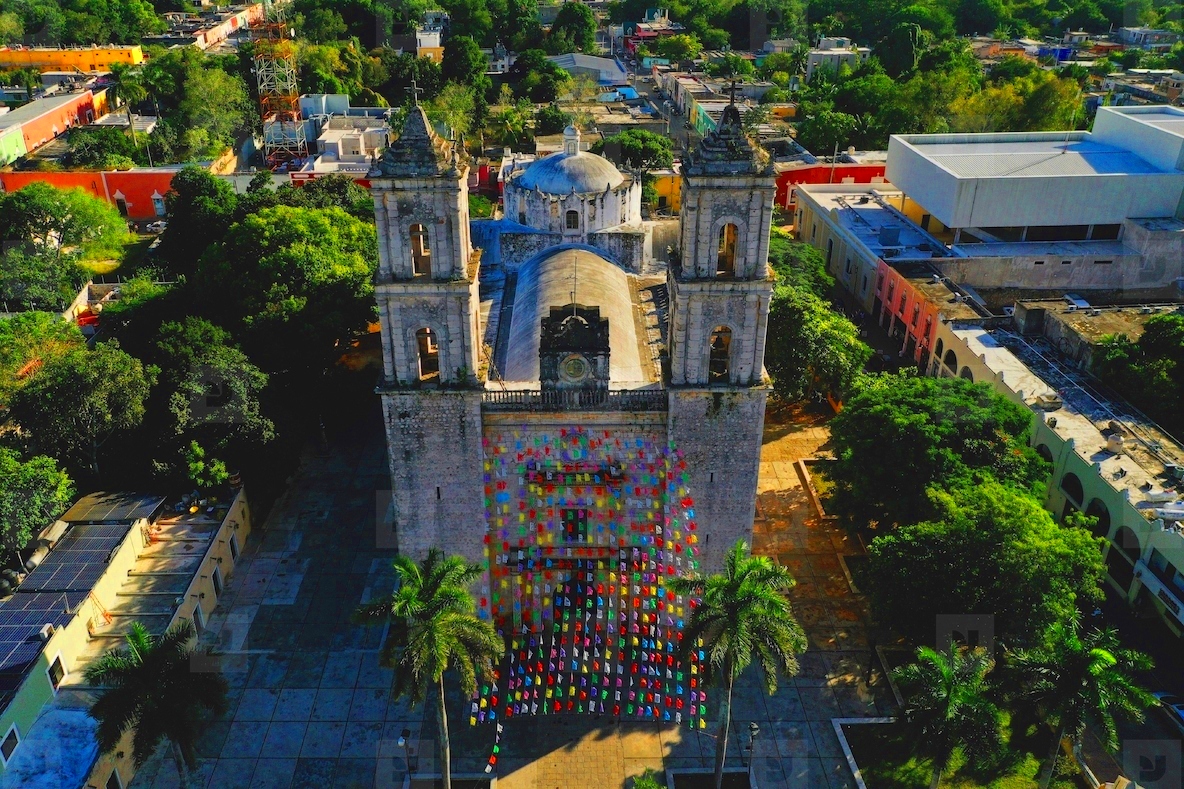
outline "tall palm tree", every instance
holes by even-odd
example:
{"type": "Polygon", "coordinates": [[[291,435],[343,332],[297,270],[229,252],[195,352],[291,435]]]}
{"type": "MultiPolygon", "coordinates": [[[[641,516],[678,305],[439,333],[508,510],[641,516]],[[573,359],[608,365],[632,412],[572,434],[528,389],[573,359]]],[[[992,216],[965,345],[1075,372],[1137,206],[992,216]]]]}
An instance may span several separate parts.
{"type": "Polygon", "coordinates": [[[906,695],[901,717],[919,727],[917,745],[932,758],[933,766],[930,789],[936,789],[952,754],[959,746],[968,756],[987,755],[1000,745],[1000,713],[997,707],[986,698],[986,676],[995,665],[983,648],[969,650],[952,643],[947,654],[925,647],[918,648],[915,662],[897,669],[893,674],[906,695]]]}
{"type": "Polygon", "coordinates": [[[808,64],[810,49],[809,45],[804,43],[798,43],[790,52],[790,60],[792,71],[791,76],[797,76],[805,73],[808,64]]]}
{"type": "Polygon", "coordinates": [[[129,130],[134,144],[138,149],[139,145],[134,126],[132,110],[132,105],[146,98],[148,94],[141,71],[135,67],[120,63],[111,64],[109,79],[110,83],[108,90],[124,103],[129,125],[129,130]]]}
{"type": "Polygon", "coordinates": [[[1011,660],[1022,681],[1025,695],[1042,707],[1046,715],[1055,722],[1056,731],[1040,781],[1041,789],[1048,789],[1063,740],[1068,735],[1075,747],[1079,744],[1087,726],[1092,724],[1102,743],[1113,751],[1118,747],[1116,715],[1141,720],[1144,710],[1156,703],[1153,696],[1135,681],[1133,673],[1152,669],[1152,660],[1143,653],[1121,648],[1116,631],[1110,628],[1080,634],[1078,622],[1054,624],[1043,646],[1015,653],[1011,660]]]}
{"type": "Polygon", "coordinates": [[[191,666],[192,651],[190,643],[196,633],[190,621],[184,620],[161,636],[152,637],[141,623],[134,623],[125,638],[126,647],[110,650],[85,669],[84,676],[89,684],[102,689],[89,714],[98,721],[97,740],[102,753],[113,751],[127,730],[133,729],[133,758],[138,768],[146,762],[164,737],[169,740],[182,789],[189,787],[188,772],[195,764],[194,746],[201,732],[203,711],[221,715],[226,709],[226,682],[218,672],[194,671],[191,666]]]}
{"type": "Polygon", "coordinates": [[[685,661],[701,640],[706,654],[703,681],[711,686],[722,686],[721,723],[716,745],[715,772],[716,789],[721,788],[731,720],[731,705],[734,682],[755,659],[761,667],[767,692],[771,695],[776,691],[778,675],[793,676],[798,672],[797,655],[806,650],[807,640],[784,594],[796,584],[787,569],[768,557],[751,556],[747,543],[740,539],[727,553],[724,573],[707,576],[694,575],[676,579],[671,586],[676,593],[700,595],[700,601],[694,608],[684,633],[680,657],[685,661]]]}
{"type": "Polygon", "coordinates": [[[460,556],[446,556],[434,547],[419,565],[407,556],[398,556],[394,563],[399,583],[392,595],[362,606],[355,611],[354,621],[365,624],[392,624],[382,651],[382,664],[395,668],[394,697],[407,695],[416,705],[424,700],[430,686],[436,689],[444,789],[451,789],[451,759],[445,695],[444,674],[450,667],[459,673],[461,691],[468,695],[475,694],[478,674],[491,672],[493,662],[504,654],[504,642],[489,622],[479,619],[474,613],[475,606],[468,587],[482,572],[479,565],[468,563],[460,556]]]}

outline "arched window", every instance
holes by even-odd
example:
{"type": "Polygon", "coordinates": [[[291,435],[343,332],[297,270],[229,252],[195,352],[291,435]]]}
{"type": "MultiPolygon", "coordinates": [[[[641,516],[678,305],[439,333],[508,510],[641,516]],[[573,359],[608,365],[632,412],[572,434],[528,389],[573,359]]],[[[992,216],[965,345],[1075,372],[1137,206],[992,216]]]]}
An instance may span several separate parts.
{"type": "Polygon", "coordinates": [[[578,230],[580,226],[580,220],[579,213],[573,209],[566,212],[566,228],[570,230],[578,230]]]}
{"type": "Polygon", "coordinates": [[[1093,499],[1086,508],[1085,516],[1097,519],[1091,527],[1091,532],[1097,537],[1107,538],[1111,524],[1111,517],[1107,507],[1100,499],[1093,499]]]}
{"type": "Polygon", "coordinates": [[[952,349],[946,352],[943,361],[944,365],[952,372],[958,369],[958,363],[956,355],[952,349]]]}
{"type": "Polygon", "coordinates": [[[944,349],[944,340],[939,338],[935,346],[935,357],[939,359],[942,357],[944,349]]]}
{"type": "Polygon", "coordinates": [[[410,234],[413,268],[413,275],[427,275],[431,273],[431,251],[429,235],[424,225],[416,223],[410,226],[410,234]]]}
{"type": "Polygon", "coordinates": [[[1051,450],[1047,445],[1042,443],[1037,446],[1036,449],[1037,454],[1046,461],[1050,463],[1054,461],[1053,455],[1051,450]]]}
{"type": "Polygon", "coordinates": [[[429,328],[422,328],[416,332],[419,370],[419,380],[426,380],[434,379],[439,377],[440,367],[438,339],[434,331],[429,328]]]}
{"type": "Polygon", "coordinates": [[[717,276],[734,276],[735,272],[736,252],[738,233],[738,229],[735,224],[729,223],[722,226],[719,232],[717,256],[717,276]]]}
{"type": "Polygon", "coordinates": [[[730,365],[730,346],[733,334],[729,328],[721,326],[713,330],[710,340],[709,363],[709,383],[725,383],[729,381],[730,365]]]}
{"type": "Polygon", "coordinates": [[[1140,559],[1142,550],[1138,537],[1129,527],[1121,526],[1116,534],[1113,543],[1114,547],[1132,563],[1140,559]]]}
{"type": "Polygon", "coordinates": [[[1083,500],[1083,486],[1079,478],[1074,474],[1070,472],[1065,474],[1062,479],[1060,485],[1062,490],[1076,505],[1080,506],[1083,500]]]}
{"type": "Polygon", "coordinates": [[[962,378],[973,382],[974,380],[973,374],[969,367],[964,366],[961,370],[959,375],[961,379],[962,378]]]}

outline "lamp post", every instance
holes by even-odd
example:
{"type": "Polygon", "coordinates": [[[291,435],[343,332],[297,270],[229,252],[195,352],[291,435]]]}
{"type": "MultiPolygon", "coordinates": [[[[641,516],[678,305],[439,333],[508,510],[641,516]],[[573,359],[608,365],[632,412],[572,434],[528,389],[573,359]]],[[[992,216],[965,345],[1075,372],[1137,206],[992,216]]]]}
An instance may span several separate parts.
{"type": "Polygon", "coordinates": [[[750,740],[747,748],[748,754],[747,766],[749,776],[751,776],[755,753],[755,742],[760,732],[759,726],[755,721],[751,721],[748,726],[749,736],[750,740]]]}
{"type": "Polygon", "coordinates": [[[405,770],[405,780],[409,785],[412,772],[413,772],[412,759],[415,755],[413,746],[410,744],[411,730],[405,727],[401,732],[396,744],[400,748],[405,750],[405,756],[404,760],[405,770]]]}

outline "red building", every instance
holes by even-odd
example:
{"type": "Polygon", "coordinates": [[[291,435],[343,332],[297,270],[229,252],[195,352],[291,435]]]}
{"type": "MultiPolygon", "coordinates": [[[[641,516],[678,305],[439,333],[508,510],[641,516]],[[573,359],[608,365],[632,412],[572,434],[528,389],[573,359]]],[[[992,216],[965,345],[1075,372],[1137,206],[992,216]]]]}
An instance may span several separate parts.
{"type": "Polygon", "coordinates": [[[150,220],[164,216],[165,210],[164,196],[170,189],[172,178],[180,169],[180,165],[170,167],[140,168],[124,171],[79,171],[57,172],[27,171],[0,172],[0,188],[5,192],[15,191],[38,181],[62,189],[80,188],[116,207],[122,215],[134,220],[150,220]]]}
{"type": "Polygon", "coordinates": [[[908,261],[889,263],[880,258],[877,263],[877,276],[872,318],[888,333],[889,337],[898,342],[900,357],[909,359],[925,370],[938,324],[950,320],[971,320],[987,316],[977,309],[973,300],[940,274],[935,267],[923,261],[908,261]]]}
{"type": "Polygon", "coordinates": [[[884,180],[886,165],[884,161],[863,163],[847,162],[828,163],[819,161],[814,163],[790,162],[776,165],[777,173],[775,204],[784,207],[792,213],[796,203],[793,187],[800,184],[859,183],[875,183],[884,180]]]}
{"type": "Polygon", "coordinates": [[[19,125],[27,152],[31,153],[73,127],[92,123],[97,116],[94,96],[90,91],[76,93],[56,95],[38,99],[0,116],[0,130],[19,125]]]}

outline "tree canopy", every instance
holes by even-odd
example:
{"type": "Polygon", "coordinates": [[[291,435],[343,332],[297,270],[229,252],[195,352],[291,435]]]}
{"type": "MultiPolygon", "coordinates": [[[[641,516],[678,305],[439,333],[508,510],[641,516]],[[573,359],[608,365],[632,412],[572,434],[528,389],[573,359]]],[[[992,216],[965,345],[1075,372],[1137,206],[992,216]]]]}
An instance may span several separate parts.
{"type": "Polygon", "coordinates": [[[1061,525],[1028,492],[994,481],[933,493],[933,518],[876,537],[869,546],[869,561],[865,582],[877,621],[918,642],[933,643],[936,617],[948,613],[994,616],[995,638],[1013,646],[1034,645],[1051,625],[1072,619],[1080,608],[1087,608],[1099,602],[1104,569],[1098,542],[1085,528],[1061,525]]]}
{"type": "Polygon", "coordinates": [[[628,129],[595,142],[592,146],[592,152],[602,154],[616,164],[639,169],[647,170],[669,168],[673,163],[673,144],[670,138],[642,129],[628,129]]]}
{"type": "Polygon", "coordinates": [[[1142,334],[1136,342],[1125,335],[1110,335],[1103,338],[1093,357],[1092,366],[1094,372],[1173,433],[1178,434],[1184,426],[1184,315],[1168,313],[1151,316],[1144,325],[1142,334]]]}
{"type": "Polygon", "coordinates": [[[23,549],[36,534],[49,525],[70,506],[74,495],[74,486],[69,476],[59,468],[56,461],[47,456],[35,456],[23,462],[17,452],[0,446],[0,548],[6,557],[23,549]]]}
{"type": "Polygon", "coordinates": [[[922,521],[933,512],[930,489],[936,485],[950,488],[996,479],[1030,489],[1047,478],[1047,465],[1028,444],[1032,412],[998,394],[987,385],[958,378],[934,378],[905,374],[869,377],[845,403],[843,410],[830,422],[836,458],[827,474],[836,484],[829,508],[856,526],[906,524],[922,521]]]}
{"type": "Polygon", "coordinates": [[[858,337],[858,331],[849,319],[831,309],[827,302],[810,290],[779,284],[774,290],[769,313],[769,326],[766,343],[766,366],[773,378],[774,391],[783,399],[793,402],[813,391],[842,396],[851,390],[873,351],[858,337]]]}

